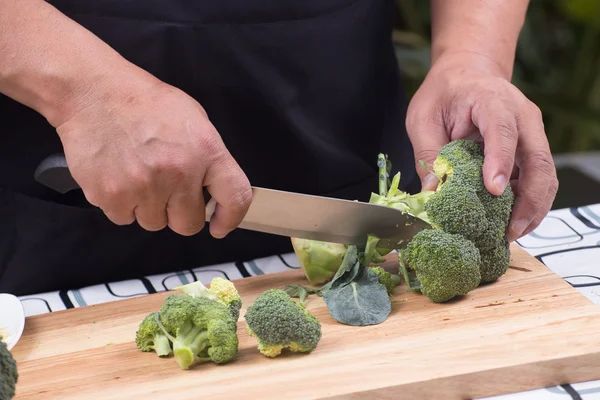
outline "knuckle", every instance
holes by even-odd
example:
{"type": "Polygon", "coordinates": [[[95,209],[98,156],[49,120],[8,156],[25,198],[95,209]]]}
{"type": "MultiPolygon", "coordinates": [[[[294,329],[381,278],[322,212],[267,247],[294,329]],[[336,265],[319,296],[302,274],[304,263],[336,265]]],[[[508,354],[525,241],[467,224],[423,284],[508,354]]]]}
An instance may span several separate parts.
{"type": "Polygon", "coordinates": [[[514,119],[507,115],[499,116],[493,125],[493,128],[496,134],[499,135],[503,142],[511,142],[516,140],[517,134],[516,123],[514,119]]]}
{"type": "Polygon", "coordinates": [[[543,115],[541,110],[537,105],[530,101],[528,101],[528,107],[530,115],[537,120],[541,122],[543,121],[543,115]]]}
{"type": "Polygon", "coordinates": [[[552,158],[551,154],[546,150],[537,150],[532,152],[528,156],[528,161],[532,168],[534,168],[537,173],[542,175],[548,180],[554,179],[555,173],[555,167],[552,158]]]}
{"type": "Polygon", "coordinates": [[[439,150],[433,149],[419,149],[415,154],[415,159],[416,165],[418,170],[424,168],[420,165],[419,160],[420,160],[424,162],[431,168],[434,160],[435,160],[438,154],[439,150]]]}
{"type": "Polygon", "coordinates": [[[522,192],[522,196],[526,207],[535,212],[541,208],[545,200],[545,197],[540,195],[539,193],[533,190],[527,190],[522,192]]]}
{"type": "Polygon", "coordinates": [[[130,178],[134,187],[139,190],[146,190],[150,188],[152,181],[151,174],[147,172],[140,171],[136,171],[130,175],[130,178]]]}
{"type": "Polygon", "coordinates": [[[243,187],[235,191],[231,197],[229,201],[229,205],[234,211],[239,212],[245,212],[249,207],[252,201],[253,195],[252,188],[248,185],[244,185],[243,187]]]}

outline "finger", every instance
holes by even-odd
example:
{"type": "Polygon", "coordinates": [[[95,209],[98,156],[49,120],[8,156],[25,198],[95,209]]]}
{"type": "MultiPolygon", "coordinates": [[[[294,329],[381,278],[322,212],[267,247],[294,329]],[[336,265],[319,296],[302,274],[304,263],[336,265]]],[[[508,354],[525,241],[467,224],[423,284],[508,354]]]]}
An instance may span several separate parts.
{"type": "Polygon", "coordinates": [[[108,210],[103,210],[104,213],[110,221],[117,225],[122,226],[129,225],[133,223],[136,219],[134,213],[132,209],[127,207],[119,208],[108,210]]]}
{"type": "Polygon", "coordinates": [[[132,196],[127,192],[120,189],[123,185],[118,182],[111,181],[101,183],[91,189],[87,189],[87,185],[82,187],[86,200],[91,204],[101,209],[108,219],[115,224],[120,226],[129,225],[135,222],[135,217],[132,204],[134,204],[132,196]]]}
{"type": "Polygon", "coordinates": [[[550,211],[554,202],[559,186],[558,181],[555,177],[551,182],[548,193],[546,196],[545,202],[543,206],[527,228],[523,232],[520,237],[527,235],[535,230],[546,217],[550,211]]]}
{"type": "Polygon", "coordinates": [[[167,225],[167,219],[166,202],[161,202],[151,198],[142,202],[141,204],[134,208],[133,212],[138,223],[142,228],[148,231],[158,231],[164,229],[167,225]]]}
{"type": "Polygon", "coordinates": [[[508,233],[509,239],[514,240],[522,235],[538,214],[548,208],[547,193],[556,180],[556,171],[545,135],[541,119],[525,114],[522,118],[518,118],[519,130],[519,144],[517,152],[517,162],[519,166],[519,178],[516,197],[508,233]]]}
{"type": "Polygon", "coordinates": [[[204,228],[205,222],[205,207],[204,200],[202,196],[202,182],[200,181],[189,190],[178,190],[173,193],[169,199],[167,209],[168,226],[175,232],[184,236],[191,236],[196,234],[204,228]]]}
{"type": "Polygon", "coordinates": [[[207,171],[204,182],[210,195],[215,199],[216,203],[215,210],[210,221],[210,232],[213,237],[218,238],[223,238],[232,231],[240,224],[247,212],[252,200],[252,190],[248,179],[242,170],[229,154],[224,150],[224,154],[219,161],[211,163],[207,171]]]}
{"type": "Polygon", "coordinates": [[[420,178],[422,186],[422,190],[434,190],[437,186],[439,182],[436,176],[428,171],[421,164],[422,161],[428,168],[433,171],[433,163],[439,152],[442,147],[449,143],[448,135],[441,116],[437,116],[438,112],[434,111],[420,116],[414,116],[407,124],[407,131],[413,147],[417,172],[420,178]]]}
{"type": "Polygon", "coordinates": [[[484,183],[488,191],[494,195],[499,195],[504,192],[513,171],[515,154],[518,140],[517,122],[514,114],[511,109],[507,107],[506,102],[497,98],[477,103],[473,106],[472,116],[473,122],[479,129],[484,141],[484,158],[483,173],[484,183]]]}

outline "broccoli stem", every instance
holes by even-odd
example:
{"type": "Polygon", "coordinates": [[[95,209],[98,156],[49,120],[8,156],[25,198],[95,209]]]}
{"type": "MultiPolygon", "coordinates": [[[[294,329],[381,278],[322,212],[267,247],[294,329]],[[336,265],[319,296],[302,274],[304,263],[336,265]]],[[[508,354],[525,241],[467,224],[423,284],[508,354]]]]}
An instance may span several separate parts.
{"type": "Polygon", "coordinates": [[[380,240],[379,238],[372,236],[368,236],[367,242],[363,256],[363,266],[369,266],[373,261],[382,263],[383,259],[377,251],[377,246],[380,240]]]}
{"type": "Polygon", "coordinates": [[[162,333],[157,333],[154,338],[154,344],[155,350],[159,357],[160,356],[166,356],[170,354],[171,350],[169,338],[161,332],[162,333]]]}
{"type": "Polygon", "coordinates": [[[389,176],[391,169],[391,164],[385,154],[382,153],[378,155],[377,163],[379,170],[379,193],[382,197],[387,195],[389,183],[390,183],[389,176]]]}
{"type": "Polygon", "coordinates": [[[405,258],[404,254],[406,249],[400,249],[398,253],[399,267],[399,272],[405,280],[406,284],[411,290],[416,291],[420,291],[420,284],[416,276],[412,276],[405,262],[405,258]]]}
{"type": "Polygon", "coordinates": [[[176,361],[182,369],[188,369],[190,365],[199,360],[198,354],[211,345],[208,339],[208,332],[204,329],[190,322],[181,327],[177,335],[173,344],[173,352],[176,361]]]}
{"type": "Polygon", "coordinates": [[[391,277],[394,284],[394,286],[398,286],[401,283],[402,279],[400,275],[396,274],[391,274],[391,277]]]}

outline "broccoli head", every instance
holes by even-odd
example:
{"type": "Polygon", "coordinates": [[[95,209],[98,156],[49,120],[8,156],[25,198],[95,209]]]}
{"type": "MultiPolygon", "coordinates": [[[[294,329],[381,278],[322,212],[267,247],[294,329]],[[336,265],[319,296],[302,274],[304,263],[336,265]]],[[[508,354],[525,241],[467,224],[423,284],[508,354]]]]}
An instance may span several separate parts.
{"type": "Polygon", "coordinates": [[[392,181],[388,192],[384,195],[371,194],[371,202],[400,209],[426,221],[435,229],[452,234],[459,234],[474,244],[479,251],[481,260],[480,267],[481,283],[493,282],[505,273],[509,267],[510,251],[506,238],[506,232],[510,219],[515,199],[510,184],[500,196],[493,196],[485,187],[482,172],[484,155],[478,143],[468,140],[455,140],[442,147],[433,164],[433,170],[439,181],[435,191],[425,191],[412,195],[398,190],[400,174],[396,175],[392,181]]]}
{"type": "Polygon", "coordinates": [[[242,300],[236,288],[232,282],[226,279],[219,277],[211,279],[210,287],[208,289],[201,281],[197,281],[174,288],[176,290],[180,290],[193,297],[205,297],[213,300],[217,300],[228,307],[236,322],[239,318],[240,311],[242,304],[242,300]]]}
{"type": "Polygon", "coordinates": [[[482,171],[485,156],[477,142],[466,140],[456,140],[444,146],[433,163],[433,169],[440,182],[436,191],[425,204],[426,217],[434,226],[446,232],[460,234],[474,243],[479,250],[482,261],[481,266],[481,283],[488,283],[496,280],[508,270],[510,256],[510,249],[506,240],[506,230],[510,221],[514,199],[514,194],[510,185],[506,187],[504,192],[498,196],[493,195],[485,188],[482,171]]]}
{"type": "Polygon", "coordinates": [[[299,261],[301,267],[308,281],[313,285],[325,283],[333,277],[339,268],[347,251],[347,247],[343,244],[339,244],[305,239],[293,238],[291,239],[294,251],[299,261]]]}
{"type": "Polygon", "coordinates": [[[407,246],[405,250],[400,252],[400,265],[405,279],[410,280],[409,276],[412,272],[417,278],[419,291],[434,302],[445,302],[457,296],[465,295],[480,284],[481,277],[480,273],[481,261],[479,251],[473,243],[459,234],[453,234],[433,229],[428,229],[419,232],[407,246]]]}
{"type": "Polygon", "coordinates": [[[378,277],[379,283],[383,285],[386,289],[387,293],[391,296],[395,287],[400,283],[400,276],[390,273],[380,266],[376,266],[374,267],[369,267],[378,277]]]}
{"type": "Polygon", "coordinates": [[[158,312],[152,312],[146,316],[144,320],[141,322],[136,334],[136,346],[142,351],[146,352],[155,351],[158,356],[167,356],[171,354],[170,342],[167,336],[158,323],[158,312]]]}
{"type": "Polygon", "coordinates": [[[184,294],[175,294],[167,297],[159,312],[158,323],[173,344],[173,353],[176,361],[182,369],[187,369],[196,363],[210,361],[220,364],[230,361],[238,354],[238,338],[236,332],[236,321],[233,317],[229,308],[219,301],[203,297],[195,297],[184,294]]]}
{"type": "Polygon", "coordinates": [[[280,355],[283,349],[288,349],[293,352],[309,353],[315,349],[321,337],[321,325],[311,312],[305,309],[304,305],[295,301],[281,289],[271,289],[262,293],[248,309],[245,315],[248,333],[258,340],[258,350],[267,357],[276,357],[280,355]]]}
{"type": "Polygon", "coordinates": [[[18,371],[16,362],[6,344],[0,338],[0,400],[7,400],[11,399],[15,396],[18,379],[18,371]]]}

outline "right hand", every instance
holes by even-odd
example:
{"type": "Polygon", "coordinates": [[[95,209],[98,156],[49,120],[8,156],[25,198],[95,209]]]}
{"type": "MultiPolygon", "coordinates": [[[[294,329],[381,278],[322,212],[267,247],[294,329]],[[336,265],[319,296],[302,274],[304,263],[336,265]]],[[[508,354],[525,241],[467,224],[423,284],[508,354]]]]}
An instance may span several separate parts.
{"type": "Polygon", "coordinates": [[[142,71],[135,69],[109,74],[105,80],[93,82],[85,95],[73,102],[77,107],[68,111],[55,126],[63,145],[66,159],[72,175],[82,189],[88,201],[101,209],[112,222],[119,225],[127,225],[137,221],[142,228],[151,231],[161,230],[167,226],[181,235],[194,235],[205,226],[205,206],[203,196],[203,185],[218,203],[210,222],[210,234],[220,239],[236,228],[247,212],[252,196],[250,184],[244,173],[228,151],[200,104],[181,91],[158,80],[142,71]]]}

